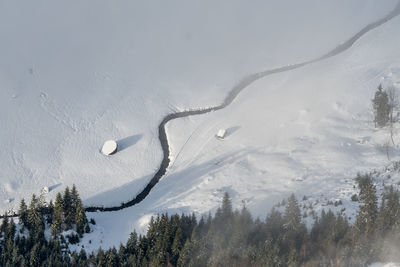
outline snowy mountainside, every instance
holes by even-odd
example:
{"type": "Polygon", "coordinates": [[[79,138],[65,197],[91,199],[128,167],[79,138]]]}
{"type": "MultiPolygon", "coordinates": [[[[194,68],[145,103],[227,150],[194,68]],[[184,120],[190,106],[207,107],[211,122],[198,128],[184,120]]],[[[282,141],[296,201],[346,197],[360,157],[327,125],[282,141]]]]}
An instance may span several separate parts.
{"type": "MultiPolygon", "coordinates": [[[[50,186],[49,200],[67,185],[76,184],[86,205],[114,205],[130,199],[147,183],[158,167],[162,154],[157,136],[158,122],[169,112],[219,104],[234,85],[247,74],[317,58],[341,44],[366,25],[386,15],[398,2],[393,0],[382,2],[367,0],[335,1],[257,1],[250,5],[244,1],[203,2],[159,1],[112,3],[104,1],[62,4],[44,0],[39,3],[2,3],[0,10],[0,33],[5,41],[0,43],[0,120],[3,126],[0,136],[2,147],[0,151],[0,206],[3,210],[16,208],[20,199],[39,192],[43,186],[50,186]],[[117,139],[123,150],[111,157],[105,157],[99,153],[102,143],[111,138],[117,139]]],[[[98,222],[97,229],[82,240],[86,248],[108,247],[125,241],[132,230],[144,231],[151,215],[161,212],[193,212],[203,214],[217,207],[225,190],[230,193],[237,208],[244,201],[255,216],[264,216],[275,203],[292,192],[312,198],[322,194],[329,199],[353,186],[352,179],[357,171],[367,171],[387,164],[386,155],[380,147],[386,136],[384,131],[375,131],[371,122],[370,100],[377,85],[381,82],[397,84],[399,80],[399,40],[397,32],[400,22],[398,17],[363,37],[354,47],[340,55],[296,70],[267,77],[251,85],[226,109],[205,115],[176,120],[167,125],[173,163],[167,174],[140,205],[117,212],[88,214],[98,222]],[[228,130],[225,140],[217,140],[214,135],[222,128],[228,130]]],[[[392,150],[394,160],[397,151],[392,150]]]]}
{"type": "MultiPolygon", "coordinates": [[[[322,194],[334,197],[341,191],[353,186],[353,179],[357,172],[368,172],[375,168],[380,168],[389,164],[384,145],[390,138],[387,129],[378,130],[374,129],[371,100],[377,87],[381,82],[385,87],[394,86],[399,89],[400,76],[399,67],[400,54],[398,48],[400,41],[396,34],[400,19],[396,17],[393,21],[366,35],[351,49],[336,57],[289,72],[268,77],[255,83],[242,93],[234,104],[221,111],[204,116],[171,123],[170,131],[176,157],[176,161],[171,171],[171,179],[179,179],[174,173],[199,166],[200,172],[192,178],[189,171],[184,177],[190,181],[197,179],[189,192],[186,188],[180,192],[175,190],[169,206],[186,206],[203,211],[204,204],[197,203],[196,199],[204,199],[200,194],[208,195],[206,204],[213,205],[212,197],[220,198],[220,188],[224,188],[233,195],[237,205],[244,200],[249,208],[256,214],[262,215],[278,196],[295,192],[300,196],[307,195],[317,196],[322,194]],[[212,137],[220,128],[231,129],[231,134],[222,143],[212,137]],[[188,132],[185,138],[178,139],[174,132],[180,131],[184,123],[188,132]],[[213,166],[211,172],[202,172],[202,165],[213,166]]],[[[390,147],[390,161],[398,160],[398,146],[390,147]]],[[[395,143],[400,141],[398,134],[395,143]]]]}
{"type": "Polygon", "coordinates": [[[163,116],[170,111],[218,104],[233,85],[245,74],[258,70],[305,60],[330,50],[356,32],[362,27],[387,13],[397,1],[388,1],[380,5],[375,1],[329,1],[322,3],[310,0],[300,3],[289,1],[258,1],[250,5],[243,1],[189,3],[185,1],[164,2],[160,1],[135,1],[116,4],[104,1],[58,3],[44,0],[37,2],[2,2],[0,10],[0,34],[2,38],[0,45],[0,121],[3,126],[0,134],[1,148],[0,206],[3,210],[15,208],[21,197],[29,198],[32,193],[38,193],[44,185],[52,189],[48,197],[53,198],[58,190],[67,185],[76,184],[87,204],[110,205],[129,199],[145,185],[157,168],[162,156],[157,136],[157,125],[163,116]],[[99,153],[102,143],[110,138],[117,139],[124,149],[112,158],[106,158],[99,153]],[[107,193],[122,187],[126,189],[118,192],[118,197],[110,197],[107,193]],[[330,31],[329,36],[321,34],[330,31]]]}
{"type": "MultiPolygon", "coordinates": [[[[222,110],[205,115],[175,120],[168,125],[168,134],[171,142],[172,164],[167,174],[140,205],[115,213],[111,217],[104,213],[90,214],[101,222],[98,229],[123,229],[145,231],[150,216],[162,212],[194,212],[200,215],[214,209],[219,205],[224,192],[229,192],[233,199],[235,207],[240,207],[244,201],[254,216],[263,216],[279,201],[293,192],[300,198],[307,197],[301,204],[313,203],[315,212],[330,209],[344,213],[352,222],[359,204],[350,199],[357,191],[354,179],[358,172],[366,173],[376,170],[380,172],[375,181],[379,194],[383,189],[383,184],[393,184],[397,186],[400,181],[398,171],[391,169],[392,162],[399,160],[398,145],[390,147],[390,161],[388,161],[384,145],[390,138],[387,129],[374,129],[371,100],[377,87],[380,83],[386,88],[393,86],[400,90],[400,54],[398,49],[400,42],[397,32],[400,25],[400,18],[396,18],[364,36],[349,50],[335,57],[294,70],[261,79],[242,92],[232,105],[222,110]],[[214,137],[220,129],[227,129],[227,136],[223,141],[214,137]],[[337,207],[327,203],[342,202],[337,207]]],[[[118,244],[119,237],[101,230],[100,238],[104,244],[118,244]]],[[[395,125],[396,129],[395,144],[400,142],[398,131],[399,125],[395,125]]],[[[92,236],[82,243],[86,247],[92,236]]]]}

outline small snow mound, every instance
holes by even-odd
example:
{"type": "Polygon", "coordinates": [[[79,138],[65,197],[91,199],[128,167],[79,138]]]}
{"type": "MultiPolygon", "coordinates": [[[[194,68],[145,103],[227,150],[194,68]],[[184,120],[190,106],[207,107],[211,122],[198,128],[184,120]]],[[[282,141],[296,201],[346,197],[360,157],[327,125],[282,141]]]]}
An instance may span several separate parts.
{"type": "Polygon", "coordinates": [[[117,148],[118,146],[115,140],[109,140],[105,142],[101,150],[101,152],[105,155],[111,155],[117,152],[117,148]]]}

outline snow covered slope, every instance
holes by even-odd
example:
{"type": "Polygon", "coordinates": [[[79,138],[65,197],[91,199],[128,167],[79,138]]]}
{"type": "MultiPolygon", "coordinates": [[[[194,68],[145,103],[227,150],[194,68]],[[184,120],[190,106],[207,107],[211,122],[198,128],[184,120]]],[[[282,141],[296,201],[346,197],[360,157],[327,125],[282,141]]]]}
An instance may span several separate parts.
{"type": "MultiPolygon", "coordinates": [[[[0,134],[0,209],[15,208],[22,197],[28,198],[45,186],[50,187],[49,199],[65,186],[76,184],[86,204],[110,205],[131,199],[148,181],[158,167],[162,156],[157,135],[157,126],[164,115],[172,111],[211,106],[221,103],[227,93],[246,74],[314,59],[341,44],[366,25],[384,16],[398,3],[394,0],[298,1],[219,1],[136,1],[113,3],[104,0],[95,1],[59,3],[44,0],[35,2],[17,1],[0,4],[0,120],[2,127],[0,134]],[[117,138],[121,151],[111,157],[105,157],[99,151],[104,141],[117,138]]],[[[143,230],[151,214],[166,211],[207,212],[217,206],[224,191],[230,192],[237,206],[244,200],[256,215],[265,214],[276,201],[291,192],[302,194],[337,193],[357,171],[386,164],[385,155],[376,146],[381,143],[371,124],[370,99],[381,77],[390,77],[392,83],[400,73],[398,29],[400,25],[398,18],[363,37],[352,49],[336,57],[293,71],[264,78],[247,88],[232,105],[221,111],[206,115],[173,121],[168,127],[173,163],[166,176],[140,205],[119,212],[95,214],[99,229],[85,241],[98,237],[105,242],[103,246],[118,245],[135,226],[143,230]],[[228,129],[225,141],[218,140],[214,137],[220,128],[228,129]]]]}
{"type": "Polygon", "coordinates": [[[303,1],[299,3],[291,1],[257,1],[250,5],[245,1],[223,1],[217,4],[213,1],[192,2],[182,1],[136,1],[113,3],[106,1],[94,1],[59,3],[47,0],[34,2],[22,1],[2,2],[0,8],[0,120],[2,127],[0,138],[2,148],[0,152],[0,205],[2,209],[14,207],[22,197],[28,198],[44,186],[51,187],[50,198],[65,185],[77,184],[87,204],[118,204],[140,190],[157,168],[161,157],[156,128],[163,115],[173,110],[218,104],[233,84],[244,75],[253,71],[305,60],[325,52],[340,43],[363,26],[388,12],[397,1],[387,1],[383,4],[373,1],[303,1]],[[120,140],[122,151],[110,159],[99,154],[102,143],[110,138],[120,140]],[[115,198],[95,197],[100,192],[105,192],[125,185],[130,185],[115,198]]]}

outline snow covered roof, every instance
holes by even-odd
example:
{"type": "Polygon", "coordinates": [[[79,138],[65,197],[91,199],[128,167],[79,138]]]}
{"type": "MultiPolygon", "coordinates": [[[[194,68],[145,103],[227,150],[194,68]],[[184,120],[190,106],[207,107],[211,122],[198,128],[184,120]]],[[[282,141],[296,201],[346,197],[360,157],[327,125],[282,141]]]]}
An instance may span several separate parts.
{"type": "Polygon", "coordinates": [[[112,140],[109,140],[104,143],[104,144],[101,151],[104,155],[111,155],[117,152],[117,146],[118,148],[116,141],[112,140]]]}
{"type": "Polygon", "coordinates": [[[222,139],[223,138],[224,138],[226,134],[226,130],[224,129],[220,129],[217,134],[217,137],[222,139]]]}

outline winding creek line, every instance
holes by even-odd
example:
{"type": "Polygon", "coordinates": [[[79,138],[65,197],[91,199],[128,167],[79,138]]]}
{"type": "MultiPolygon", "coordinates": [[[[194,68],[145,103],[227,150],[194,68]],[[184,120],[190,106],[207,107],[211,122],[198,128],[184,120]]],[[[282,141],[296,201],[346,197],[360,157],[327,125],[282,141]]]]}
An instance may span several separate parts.
{"type": "Polygon", "coordinates": [[[99,212],[118,211],[130,207],[139,203],[145,199],[152,189],[166,173],[167,169],[170,165],[171,162],[169,145],[165,127],[168,122],[175,119],[182,118],[190,116],[199,115],[222,109],[231,104],[241,92],[251,84],[260,79],[270,75],[284,72],[300,68],[307,65],[335,56],[342,53],[352,47],[354,43],[367,33],[376,28],[389,21],[400,14],[400,1],[392,11],[383,18],[366,26],[345,42],[329,52],[315,59],[301,63],[281,67],[270,70],[254,73],[243,78],[237,85],[233,87],[224,100],[221,105],[213,107],[196,109],[168,114],[163,119],[159,125],[159,138],[163,153],[163,158],[158,170],[150,181],[146,186],[136,197],[129,201],[121,203],[121,205],[112,207],[94,206],[86,207],[85,211],[90,212],[101,211],[99,212]]]}

